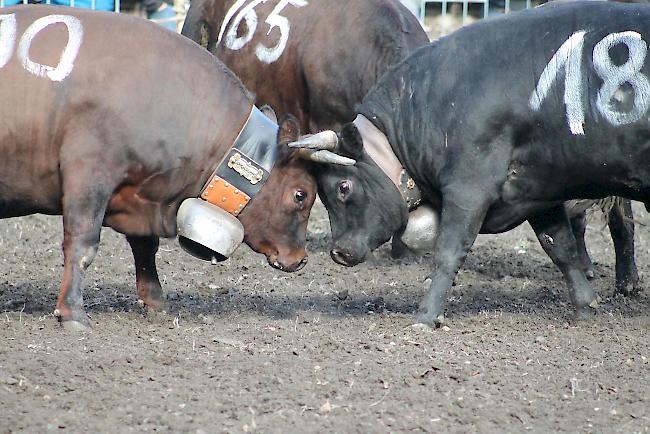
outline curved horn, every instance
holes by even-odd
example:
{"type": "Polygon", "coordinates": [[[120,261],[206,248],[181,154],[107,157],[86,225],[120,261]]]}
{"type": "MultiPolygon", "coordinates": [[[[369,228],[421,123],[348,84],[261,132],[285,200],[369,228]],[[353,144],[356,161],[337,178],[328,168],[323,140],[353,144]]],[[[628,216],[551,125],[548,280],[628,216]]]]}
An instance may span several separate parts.
{"type": "Polygon", "coordinates": [[[335,164],[348,166],[356,164],[356,161],[353,159],[341,156],[337,154],[327,150],[315,150],[301,149],[299,152],[300,157],[318,163],[335,164]]]}
{"type": "Polygon", "coordinates": [[[323,150],[334,150],[338,144],[338,138],[335,132],[330,130],[326,130],[316,134],[306,136],[297,141],[289,143],[288,147],[295,148],[299,148],[323,150]]]}

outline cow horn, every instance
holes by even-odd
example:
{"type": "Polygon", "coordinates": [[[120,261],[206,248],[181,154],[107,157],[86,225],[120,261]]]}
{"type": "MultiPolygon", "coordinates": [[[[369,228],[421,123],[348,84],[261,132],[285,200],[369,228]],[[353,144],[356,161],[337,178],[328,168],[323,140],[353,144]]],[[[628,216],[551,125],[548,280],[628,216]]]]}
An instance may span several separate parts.
{"type": "Polygon", "coordinates": [[[295,148],[299,148],[323,150],[334,150],[338,144],[338,138],[335,132],[330,130],[326,130],[315,134],[306,136],[297,141],[289,143],[288,147],[295,148]]]}
{"type": "Polygon", "coordinates": [[[356,161],[353,159],[341,156],[333,152],[326,150],[317,150],[301,149],[298,154],[303,158],[318,163],[335,164],[348,166],[356,164],[356,161]]]}

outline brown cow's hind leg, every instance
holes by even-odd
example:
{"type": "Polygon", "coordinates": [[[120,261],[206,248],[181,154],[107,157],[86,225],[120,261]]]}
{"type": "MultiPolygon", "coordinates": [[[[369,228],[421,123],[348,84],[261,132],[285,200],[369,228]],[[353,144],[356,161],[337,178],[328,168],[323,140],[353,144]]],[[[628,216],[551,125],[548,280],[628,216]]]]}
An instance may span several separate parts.
{"type": "Polygon", "coordinates": [[[157,271],[155,261],[155,256],[159,246],[159,237],[142,237],[126,236],[131,247],[135,261],[137,294],[138,302],[142,301],[146,307],[154,310],[167,311],[167,304],[165,300],[157,271]]]}
{"type": "Polygon", "coordinates": [[[593,264],[586,247],[585,238],[585,233],[587,224],[586,217],[586,212],[582,211],[582,212],[570,218],[570,221],[573,233],[576,240],[579,259],[585,273],[588,279],[592,279],[595,276],[593,264]]]}
{"type": "Polygon", "coordinates": [[[609,213],[608,224],[614,245],[616,256],[616,291],[624,295],[631,295],[642,291],[635,259],[634,232],[633,212],[630,200],[624,199],[621,203],[614,206],[609,213]]]}

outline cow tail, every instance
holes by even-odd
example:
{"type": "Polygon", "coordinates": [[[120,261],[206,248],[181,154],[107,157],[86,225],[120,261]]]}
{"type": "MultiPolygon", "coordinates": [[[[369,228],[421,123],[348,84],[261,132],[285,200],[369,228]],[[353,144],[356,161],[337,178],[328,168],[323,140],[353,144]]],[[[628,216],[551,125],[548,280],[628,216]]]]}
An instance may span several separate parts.
{"type": "Polygon", "coordinates": [[[210,52],[215,42],[215,38],[212,27],[204,17],[202,2],[196,1],[189,10],[182,29],[181,34],[187,37],[195,42],[210,52]]]}
{"type": "Polygon", "coordinates": [[[570,217],[574,216],[584,211],[586,212],[588,220],[593,220],[595,217],[596,211],[601,211],[601,215],[599,216],[599,220],[603,227],[603,229],[609,224],[610,214],[613,209],[618,208],[619,210],[619,214],[623,216],[624,223],[632,225],[632,224],[643,225],[643,224],[626,216],[624,210],[624,204],[625,198],[614,196],[611,196],[600,199],[587,199],[571,200],[566,202],[566,207],[570,217]]]}

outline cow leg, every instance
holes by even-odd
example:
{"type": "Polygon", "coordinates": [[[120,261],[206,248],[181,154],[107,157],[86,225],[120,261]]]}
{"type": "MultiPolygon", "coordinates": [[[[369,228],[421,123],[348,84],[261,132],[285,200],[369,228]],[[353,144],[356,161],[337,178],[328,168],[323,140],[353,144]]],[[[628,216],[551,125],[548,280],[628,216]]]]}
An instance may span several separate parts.
{"type": "Polygon", "coordinates": [[[610,232],[614,245],[616,257],[616,291],[624,295],[628,295],[638,293],[640,289],[639,284],[639,277],[637,267],[635,262],[634,229],[632,206],[630,200],[625,199],[621,201],[621,206],[616,205],[610,210],[609,215],[608,224],[610,232]]]}
{"type": "Polygon", "coordinates": [[[92,262],[97,252],[104,215],[112,189],[105,184],[97,181],[93,174],[84,175],[82,170],[71,171],[73,176],[64,176],[63,187],[63,216],[64,238],[63,242],[64,264],[64,271],[56,306],[55,314],[66,328],[71,329],[83,330],[88,329],[90,324],[83,308],[83,300],[81,286],[84,272],[92,262]]]}
{"type": "Polygon", "coordinates": [[[467,187],[463,193],[443,195],[441,218],[438,233],[435,240],[433,250],[436,254],[433,260],[433,269],[431,275],[425,282],[428,290],[420,304],[416,317],[416,323],[440,326],[444,320],[444,309],[446,302],[447,291],[451,286],[458,271],[462,265],[481,227],[490,202],[485,198],[474,196],[470,193],[478,191],[467,187]]]}
{"type": "Polygon", "coordinates": [[[594,269],[592,261],[588,253],[585,242],[585,233],[587,224],[586,217],[586,213],[584,211],[570,218],[571,227],[577,244],[578,256],[587,277],[591,280],[594,276],[594,269]]]}
{"type": "Polygon", "coordinates": [[[545,251],[563,274],[569,288],[570,296],[579,318],[584,318],[591,314],[597,306],[597,297],[586,277],[577,253],[575,237],[572,232],[566,211],[563,205],[558,205],[533,218],[528,220],[535,232],[540,243],[545,251]]]}
{"type": "Polygon", "coordinates": [[[391,241],[391,258],[396,259],[404,258],[413,253],[406,244],[402,242],[400,238],[403,233],[399,233],[394,235],[391,241]]]}
{"type": "Polygon", "coordinates": [[[155,256],[159,246],[159,238],[154,236],[148,237],[127,236],[134,257],[136,270],[136,277],[137,297],[138,301],[142,301],[146,307],[156,310],[166,310],[167,306],[159,279],[155,262],[155,256]]]}

